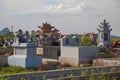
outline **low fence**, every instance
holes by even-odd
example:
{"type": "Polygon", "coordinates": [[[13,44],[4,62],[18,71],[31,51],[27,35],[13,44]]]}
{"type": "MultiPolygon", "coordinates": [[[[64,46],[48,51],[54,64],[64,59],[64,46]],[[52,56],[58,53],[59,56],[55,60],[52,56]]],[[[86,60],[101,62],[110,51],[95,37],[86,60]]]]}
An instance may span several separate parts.
{"type": "MultiPolygon", "coordinates": [[[[67,77],[55,78],[51,79],[54,80],[120,80],[120,72],[111,72],[107,73],[96,74],[84,75],[76,76],[72,75],[68,75],[67,77]]],[[[49,80],[49,79],[48,78],[48,80],[49,80]]]]}
{"type": "MultiPolygon", "coordinates": [[[[24,80],[22,79],[27,80],[45,80],[49,79],[53,80],[59,78],[67,77],[70,78],[68,77],[79,76],[77,77],[81,76],[79,77],[83,79],[80,80],[90,80],[88,79],[84,79],[82,78],[86,78],[90,76],[87,76],[92,74],[92,76],[99,76],[94,74],[98,74],[100,75],[102,74],[111,76],[112,74],[114,78],[115,77],[119,78],[120,76],[120,66],[109,66],[107,67],[98,67],[80,68],[72,69],[58,70],[45,71],[41,72],[36,72],[24,73],[18,74],[6,75],[0,76],[0,77],[9,78],[9,80],[22,80],[20,79],[24,80]],[[117,76],[114,75],[118,74],[117,75],[117,76]]],[[[92,80],[94,80],[93,78],[92,80]]],[[[95,80],[97,80],[96,78],[95,80]]]]}

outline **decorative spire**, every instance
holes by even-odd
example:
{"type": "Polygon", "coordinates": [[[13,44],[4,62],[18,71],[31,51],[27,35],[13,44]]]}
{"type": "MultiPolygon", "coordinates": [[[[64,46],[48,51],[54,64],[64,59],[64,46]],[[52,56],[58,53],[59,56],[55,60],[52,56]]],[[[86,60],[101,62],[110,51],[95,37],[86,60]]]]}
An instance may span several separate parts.
{"type": "Polygon", "coordinates": [[[99,27],[101,28],[97,29],[99,31],[111,31],[113,30],[108,28],[112,26],[108,24],[110,23],[106,22],[106,19],[104,19],[104,21],[100,23],[99,27]]]}

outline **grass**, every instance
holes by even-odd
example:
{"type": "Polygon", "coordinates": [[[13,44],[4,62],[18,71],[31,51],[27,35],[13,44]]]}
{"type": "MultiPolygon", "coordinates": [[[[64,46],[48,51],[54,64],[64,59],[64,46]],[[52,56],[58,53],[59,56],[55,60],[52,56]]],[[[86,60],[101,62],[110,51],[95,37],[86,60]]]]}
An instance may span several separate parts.
{"type": "Polygon", "coordinates": [[[111,38],[111,42],[120,42],[120,37],[116,37],[118,38],[111,38]]]}
{"type": "Polygon", "coordinates": [[[110,51],[107,51],[103,52],[98,52],[99,57],[102,58],[114,58],[115,55],[111,52],[110,51]]]}
{"type": "Polygon", "coordinates": [[[0,67],[0,75],[11,74],[19,73],[28,72],[32,72],[36,70],[34,69],[28,69],[17,66],[6,66],[4,67],[0,67]]]}
{"type": "MultiPolygon", "coordinates": [[[[89,73],[87,69],[86,69],[80,72],[80,75],[77,76],[85,76],[86,79],[87,76],[85,75],[88,75],[88,79],[85,80],[116,80],[114,75],[112,76],[108,76],[110,77],[105,76],[106,73],[113,72],[117,72],[117,69],[115,68],[111,68],[107,70],[102,71],[104,70],[97,71],[95,70],[90,70],[89,73]],[[97,74],[98,74],[98,77],[94,76],[97,74]]],[[[26,72],[31,72],[36,70],[32,69],[27,69],[17,66],[8,66],[6,67],[0,67],[0,75],[9,74],[21,73],[26,72]]],[[[79,80],[76,76],[75,78],[76,75],[72,73],[69,74],[65,76],[63,74],[59,80],[64,80],[64,76],[65,77],[69,78],[69,80],[79,80]]],[[[0,76],[0,80],[10,80],[9,77],[0,76]]],[[[46,80],[47,76],[45,74],[42,78],[42,80],[46,80]]],[[[30,80],[28,79],[23,77],[19,80],[30,80]]]]}
{"type": "Polygon", "coordinates": [[[0,75],[11,74],[21,73],[28,72],[40,71],[44,71],[51,70],[60,69],[66,67],[72,67],[68,64],[61,65],[59,64],[57,65],[39,65],[36,69],[32,68],[27,69],[29,68],[25,68],[18,66],[12,66],[4,65],[0,65],[0,75]]]}
{"type": "Polygon", "coordinates": [[[100,55],[108,54],[112,54],[112,52],[108,51],[104,52],[99,52],[100,55]]]}

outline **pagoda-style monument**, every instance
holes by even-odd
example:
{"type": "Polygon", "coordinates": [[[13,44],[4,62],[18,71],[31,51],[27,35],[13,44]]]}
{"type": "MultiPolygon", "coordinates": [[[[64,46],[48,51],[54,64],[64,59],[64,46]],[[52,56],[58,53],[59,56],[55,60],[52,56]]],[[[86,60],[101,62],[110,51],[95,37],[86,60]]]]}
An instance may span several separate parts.
{"type": "Polygon", "coordinates": [[[110,27],[110,26],[108,22],[107,23],[105,19],[104,21],[100,23],[99,27],[101,28],[97,29],[98,31],[98,47],[101,47],[106,48],[110,46],[111,45],[110,38],[110,32],[113,30],[108,28],[110,27]]]}
{"type": "Polygon", "coordinates": [[[61,37],[58,29],[53,26],[50,24],[49,25],[46,21],[46,23],[44,23],[40,26],[38,26],[39,29],[37,33],[38,37],[38,45],[41,46],[49,46],[58,45],[59,41],[60,36],[61,37]]]}

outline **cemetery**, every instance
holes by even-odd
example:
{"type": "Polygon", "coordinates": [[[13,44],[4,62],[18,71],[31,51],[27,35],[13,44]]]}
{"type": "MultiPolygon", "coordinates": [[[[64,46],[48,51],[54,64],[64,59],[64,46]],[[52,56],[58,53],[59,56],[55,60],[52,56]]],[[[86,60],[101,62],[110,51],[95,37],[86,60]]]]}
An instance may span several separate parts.
{"type": "Polygon", "coordinates": [[[43,72],[37,72],[13,75],[5,75],[5,77],[9,77],[11,79],[9,80],[13,80],[15,79],[20,80],[21,76],[27,78],[31,79],[29,80],[35,79],[34,77],[38,76],[38,73],[40,76],[37,78],[41,79],[41,76],[47,75],[45,76],[48,78],[60,78],[57,76],[61,74],[65,75],[72,74],[71,72],[73,72],[73,74],[77,76],[78,75],[77,73],[82,71],[81,67],[86,67],[83,65],[90,64],[90,66],[87,66],[90,71],[95,68],[93,67],[97,65],[96,70],[107,68],[103,66],[106,66],[110,69],[110,68],[114,68],[118,70],[118,74],[120,70],[119,65],[120,67],[119,54],[120,50],[115,48],[116,52],[114,50],[114,48],[111,48],[112,42],[111,44],[110,38],[112,29],[110,29],[110,25],[105,20],[99,25],[98,32],[98,38],[97,45],[85,46],[82,45],[82,42],[81,37],[83,36],[76,36],[66,35],[62,36],[62,34],[60,34],[58,29],[57,29],[53,26],[47,23],[44,23],[40,26],[37,27],[41,30],[39,30],[34,34],[30,35],[28,31],[23,32],[21,29],[14,33],[14,37],[12,43],[13,44],[5,45],[7,42],[7,44],[11,42],[8,41],[2,45],[4,49],[0,50],[1,51],[4,51],[5,47],[6,49],[12,48],[11,49],[7,51],[10,52],[10,55],[7,55],[7,57],[3,56],[4,53],[1,53],[0,51],[0,56],[2,54],[0,57],[0,70],[2,70],[2,66],[8,65],[11,66],[18,66],[22,68],[21,70],[23,69],[23,71],[27,71],[28,70],[24,70],[25,68],[28,69],[35,69],[35,71],[50,70],[52,69],[53,70],[54,71],[43,72]],[[110,58],[102,57],[101,58],[99,54],[100,52],[104,53],[108,55],[112,55],[110,58]],[[56,77],[52,77],[48,74],[52,74],[56,77]],[[78,67],[78,65],[80,69],[73,69],[77,67],[78,67]],[[58,71],[55,71],[53,69],[59,69],[58,71]],[[107,52],[110,53],[112,54],[107,54],[107,52]],[[36,75],[33,75],[33,73],[36,74],[36,75]],[[103,67],[99,67],[97,66],[101,66],[103,67]],[[61,70],[64,69],[66,70],[61,70]],[[66,72],[68,71],[69,73],[66,72]],[[31,77],[29,76],[32,75],[31,77]]]}

